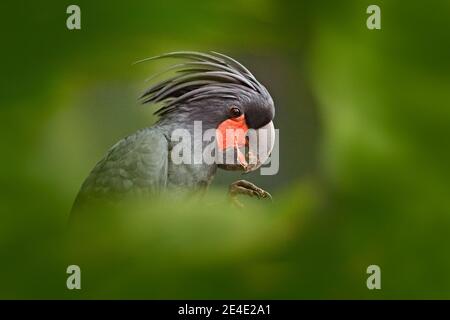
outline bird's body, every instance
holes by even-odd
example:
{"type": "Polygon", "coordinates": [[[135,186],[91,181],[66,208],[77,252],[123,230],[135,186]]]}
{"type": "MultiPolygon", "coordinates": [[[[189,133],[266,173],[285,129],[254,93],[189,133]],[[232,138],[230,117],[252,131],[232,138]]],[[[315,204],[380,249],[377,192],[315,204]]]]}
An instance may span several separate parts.
{"type": "Polygon", "coordinates": [[[186,191],[192,192],[201,191],[207,189],[213,179],[217,169],[217,165],[197,164],[198,165],[174,164],[169,159],[169,152],[172,148],[173,142],[168,139],[169,135],[166,128],[155,125],[155,126],[143,129],[121,140],[108,151],[104,158],[98,162],[83,184],[75,202],[75,207],[84,206],[92,200],[110,200],[115,201],[128,196],[150,196],[159,194],[167,190],[174,191],[177,195],[186,191]]]}
{"type": "MultiPolygon", "coordinates": [[[[136,196],[151,197],[167,191],[174,193],[195,192],[207,189],[219,167],[227,168],[217,163],[191,162],[176,163],[172,158],[172,151],[178,142],[173,140],[173,132],[182,129],[192,137],[190,151],[195,152],[194,145],[206,146],[209,142],[203,140],[203,133],[209,129],[218,130],[227,124],[226,129],[232,126],[257,129],[271,123],[274,113],[272,100],[266,91],[245,68],[230,58],[219,54],[213,55],[197,53],[182,52],[169,54],[165,56],[187,58],[193,62],[184,64],[184,72],[169,79],[158,83],[149,89],[143,96],[146,102],[157,102],[164,101],[165,105],[156,112],[161,116],[155,125],[140,130],[116,143],[97,164],[83,184],[74,204],[74,210],[86,207],[93,201],[101,200],[116,201],[128,196],[136,196]],[[202,122],[202,135],[195,135],[195,122],[202,122]],[[235,113],[238,108],[239,114],[235,113]]],[[[243,167],[241,162],[237,167],[243,167]]]]}

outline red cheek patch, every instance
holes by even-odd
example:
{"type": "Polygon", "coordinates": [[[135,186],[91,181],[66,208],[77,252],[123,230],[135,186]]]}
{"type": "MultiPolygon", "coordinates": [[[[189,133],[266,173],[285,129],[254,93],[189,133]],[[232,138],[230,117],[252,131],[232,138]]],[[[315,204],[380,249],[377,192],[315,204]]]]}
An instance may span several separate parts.
{"type": "Polygon", "coordinates": [[[224,150],[231,147],[236,148],[242,147],[246,145],[246,134],[248,130],[245,119],[244,115],[238,116],[240,117],[225,120],[220,124],[216,130],[216,139],[219,149],[224,150]]]}

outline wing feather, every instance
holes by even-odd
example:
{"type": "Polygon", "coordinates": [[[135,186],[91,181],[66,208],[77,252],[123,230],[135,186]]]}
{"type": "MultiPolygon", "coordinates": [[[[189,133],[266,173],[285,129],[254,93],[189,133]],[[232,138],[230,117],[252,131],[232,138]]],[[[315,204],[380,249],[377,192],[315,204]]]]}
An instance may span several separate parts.
{"type": "Polygon", "coordinates": [[[76,199],[72,210],[83,207],[92,200],[115,200],[127,195],[149,195],[156,194],[165,189],[167,182],[168,158],[168,142],[164,134],[155,128],[148,128],[139,131],[121,140],[110,149],[102,160],[98,162],[82,185],[76,199]]]}

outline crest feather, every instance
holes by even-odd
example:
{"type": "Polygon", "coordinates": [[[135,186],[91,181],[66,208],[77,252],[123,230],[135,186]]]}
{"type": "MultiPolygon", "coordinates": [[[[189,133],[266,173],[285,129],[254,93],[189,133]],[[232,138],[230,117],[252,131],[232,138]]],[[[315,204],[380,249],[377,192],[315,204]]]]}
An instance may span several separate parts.
{"type": "Polygon", "coordinates": [[[143,93],[140,98],[143,103],[157,103],[162,102],[163,106],[154,113],[161,116],[175,110],[177,104],[195,101],[210,98],[233,99],[238,99],[242,94],[247,95],[256,93],[265,96],[269,96],[268,92],[244,66],[232,58],[220,53],[215,52],[205,53],[190,51],[180,51],[178,52],[172,52],[157,56],[144,59],[136,62],[137,63],[165,58],[178,58],[186,60],[185,62],[172,65],[164,70],[151,77],[145,81],[153,80],[157,77],[164,75],[171,71],[175,73],[161,81],[154,84],[143,93]]]}

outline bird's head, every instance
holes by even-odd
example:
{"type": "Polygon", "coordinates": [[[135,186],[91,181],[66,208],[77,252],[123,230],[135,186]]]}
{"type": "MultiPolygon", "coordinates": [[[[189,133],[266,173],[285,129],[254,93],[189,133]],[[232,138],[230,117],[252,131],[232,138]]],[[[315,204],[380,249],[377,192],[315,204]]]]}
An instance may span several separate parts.
{"type": "Polygon", "coordinates": [[[273,122],[275,111],[273,100],[265,87],[258,82],[248,69],[234,59],[219,53],[179,52],[174,52],[146,59],[142,61],[168,57],[185,59],[183,63],[175,64],[157,75],[167,74],[171,70],[175,74],[151,86],[141,97],[144,103],[155,103],[162,102],[163,106],[155,112],[163,121],[181,125],[191,124],[195,121],[201,121],[203,130],[214,129],[219,167],[228,170],[243,170],[247,172],[255,170],[261,166],[269,157],[274,145],[275,133],[273,122]]]}

